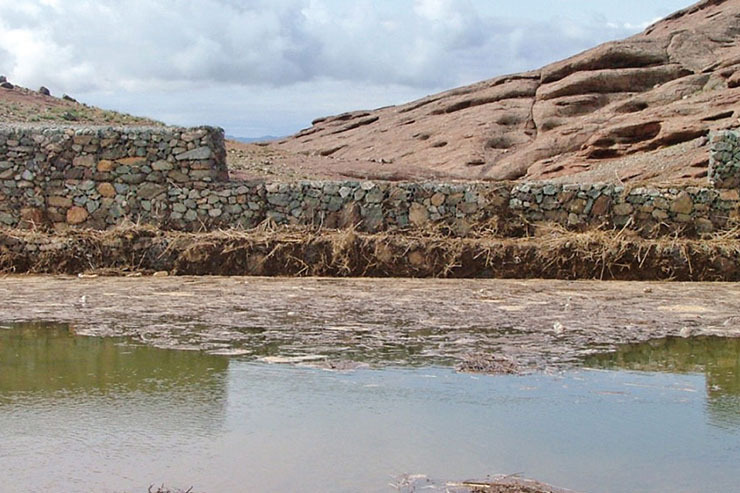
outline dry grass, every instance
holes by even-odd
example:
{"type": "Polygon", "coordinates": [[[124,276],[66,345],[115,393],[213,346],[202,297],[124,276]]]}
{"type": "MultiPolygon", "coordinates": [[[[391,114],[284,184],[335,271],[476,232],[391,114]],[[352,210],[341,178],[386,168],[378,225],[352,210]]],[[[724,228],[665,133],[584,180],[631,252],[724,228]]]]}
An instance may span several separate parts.
{"type": "Polygon", "coordinates": [[[101,272],[145,272],[166,270],[174,274],[273,275],[307,276],[434,277],[487,277],[597,279],[735,280],[740,277],[740,230],[736,229],[701,239],[688,239],[673,236],[647,240],[628,230],[572,232],[558,226],[540,226],[532,236],[518,238],[500,237],[494,234],[461,239],[431,228],[423,231],[361,233],[354,229],[336,230],[280,227],[269,221],[251,230],[228,229],[204,233],[164,231],[148,226],[129,224],[107,231],[82,230],[56,234],[38,231],[0,230],[0,272],[57,273],[101,272]]]}
{"type": "Polygon", "coordinates": [[[5,89],[0,90],[0,121],[16,123],[46,123],[79,124],[122,125],[162,125],[162,123],[154,120],[113,111],[105,110],[92,106],[51,96],[45,96],[35,91],[17,86],[11,90],[5,89]]]}

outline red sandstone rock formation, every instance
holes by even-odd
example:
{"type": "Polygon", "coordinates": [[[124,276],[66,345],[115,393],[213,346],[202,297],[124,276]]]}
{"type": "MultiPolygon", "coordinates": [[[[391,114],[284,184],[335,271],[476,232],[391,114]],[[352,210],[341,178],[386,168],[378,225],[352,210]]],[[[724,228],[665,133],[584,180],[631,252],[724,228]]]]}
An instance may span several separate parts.
{"type": "Polygon", "coordinates": [[[738,126],[740,94],[740,0],[705,0],[674,14],[627,40],[608,43],[532,72],[504,76],[434,95],[408,104],[317,119],[313,126],[278,144],[282,150],[335,160],[343,168],[355,165],[370,177],[407,171],[409,175],[444,175],[472,179],[508,180],[517,179],[558,179],[570,181],[663,181],[706,177],[708,154],[705,135],[712,130],[738,126]]]}

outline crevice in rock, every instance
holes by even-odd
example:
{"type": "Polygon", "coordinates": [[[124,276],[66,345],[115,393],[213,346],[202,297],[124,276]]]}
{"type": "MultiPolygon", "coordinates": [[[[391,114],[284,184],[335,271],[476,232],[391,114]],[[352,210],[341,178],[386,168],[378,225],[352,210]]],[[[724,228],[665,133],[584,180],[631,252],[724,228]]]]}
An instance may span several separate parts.
{"type": "Polygon", "coordinates": [[[310,128],[304,129],[298,132],[295,136],[295,138],[299,139],[315,134],[324,130],[323,128],[319,127],[313,127],[315,128],[310,128]]]}
{"type": "Polygon", "coordinates": [[[702,118],[701,121],[716,121],[726,119],[732,117],[734,114],[734,110],[727,110],[729,111],[724,111],[719,113],[702,118]]]}
{"type": "Polygon", "coordinates": [[[379,120],[379,116],[375,116],[370,118],[364,119],[333,132],[330,134],[334,135],[342,133],[356,129],[365,126],[375,123],[379,120]]]}
{"type": "Polygon", "coordinates": [[[415,104],[412,104],[409,106],[401,108],[398,111],[399,114],[410,112],[425,106],[437,102],[442,98],[431,98],[433,99],[423,100],[415,104]]]}
{"type": "Polygon", "coordinates": [[[325,157],[331,156],[340,150],[348,146],[344,145],[341,145],[333,148],[323,150],[318,153],[322,156],[325,157]]]}
{"type": "Polygon", "coordinates": [[[634,113],[643,111],[649,107],[648,103],[641,101],[628,101],[614,108],[614,111],[618,113],[634,113]]]}
{"type": "Polygon", "coordinates": [[[662,147],[674,145],[704,137],[708,135],[709,131],[708,129],[687,129],[683,130],[665,132],[667,133],[651,142],[646,146],[645,150],[653,150],[662,147]]]}
{"type": "Polygon", "coordinates": [[[508,99],[519,99],[531,97],[529,93],[518,95],[514,94],[506,97],[498,96],[475,98],[459,101],[448,106],[447,107],[438,109],[431,112],[431,115],[436,115],[447,114],[478,106],[480,106],[497,102],[508,99]]]}

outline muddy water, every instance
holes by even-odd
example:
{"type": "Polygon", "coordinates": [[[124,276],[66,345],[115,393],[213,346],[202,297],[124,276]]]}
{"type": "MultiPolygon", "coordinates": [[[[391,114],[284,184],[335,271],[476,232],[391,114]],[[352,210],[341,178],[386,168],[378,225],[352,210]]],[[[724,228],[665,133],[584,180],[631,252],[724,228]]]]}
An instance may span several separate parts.
{"type": "Polygon", "coordinates": [[[155,483],[212,492],[271,491],[390,491],[410,473],[445,479],[483,478],[490,474],[519,474],[582,491],[617,492],[734,491],[740,481],[740,411],[738,377],[740,345],[720,339],[674,340],[621,348],[618,352],[586,361],[596,369],[572,370],[555,375],[495,376],[459,374],[446,367],[389,367],[341,372],[257,362],[249,356],[231,357],[155,348],[129,339],[93,338],[74,335],[67,325],[25,324],[0,329],[0,456],[2,492],[140,492],[155,483]]]}
{"type": "Polygon", "coordinates": [[[481,354],[505,357],[523,371],[541,369],[558,370],[578,365],[581,358],[594,352],[612,350],[620,344],[678,335],[715,335],[740,337],[740,283],[667,283],[480,280],[349,279],[289,279],[198,277],[156,278],[87,278],[44,276],[0,278],[0,320],[15,322],[43,320],[69,323],[77,334],[103,336],[129,336],[156,347],[202,350],[212,354],[239,354],[255,359],[267,357],[313,359],[326,366],[344,367],[363,362],[373,366],[458,364],[481,354]]]}

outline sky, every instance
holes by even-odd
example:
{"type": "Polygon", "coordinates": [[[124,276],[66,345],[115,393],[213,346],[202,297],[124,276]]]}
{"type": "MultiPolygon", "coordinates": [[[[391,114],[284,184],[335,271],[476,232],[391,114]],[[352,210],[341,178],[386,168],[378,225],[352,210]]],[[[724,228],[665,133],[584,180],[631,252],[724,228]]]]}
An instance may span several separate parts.
{"type": "Polygon", "coordinates": [[[64,92],[85,103],[181,125],[209,124],[224,127],[227,134],[240,137],[286,136],[306,127],[316,117],[407,102],[440,91],[505,74],[534,69],[605,42],[638,33],[653,22],[694,2],[688,0],[81,0],[0,0],[0,73],[16,84],[35,89],[43,85],[60,97],[64,92]]]}

